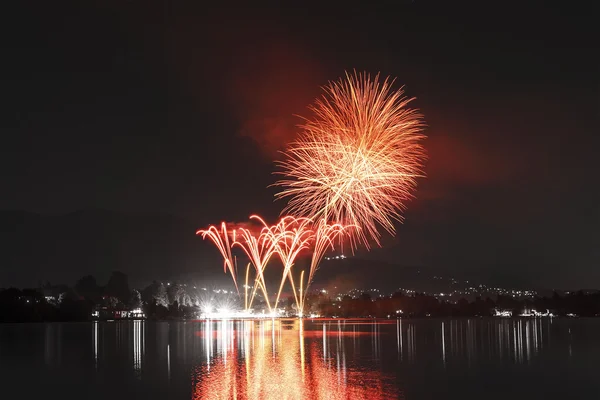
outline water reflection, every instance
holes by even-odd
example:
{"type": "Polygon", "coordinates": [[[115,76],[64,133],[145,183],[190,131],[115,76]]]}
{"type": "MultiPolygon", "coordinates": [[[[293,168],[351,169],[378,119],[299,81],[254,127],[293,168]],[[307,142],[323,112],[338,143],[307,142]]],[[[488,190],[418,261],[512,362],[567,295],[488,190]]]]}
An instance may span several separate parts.
{"type": "Polygon", "coordinates": [[[433,321],[428,325],[423,321],[404,321],[404,327],[401,320],[396,322],[396,334],[398,354],[398,359],[402,360],[405,355],[408,362],[416,362],[416,347],[431,350],[431,345],[425,343],[439,343],[439,351],[441,364],[446,366],[447,362],[454,361],[466,362],[469,367],[481,358],[507,360],[518,364],[531,362],[546,343],[552,319],[537,319],[500,320],[494,319],[433,321]],[[416,335],[417,325],[427,329],[420,335],[416,335]],[[437,324],[439,335],[437,338],[436,330],[430,324],[437,324]]]}
{"type": "Polygon", "coordinates": [[[137,377],[141,377],[142,363],[143,354],[145,349],[145,322],[138,320],[133,321],[133,368],[135,373],[137,377]]]}
{"type": "MultiPolygon", "coordinates": [[[[258,322],[252,321],[231,322],[227,321],[216,323],[216,333],[212,323],[206,323],[203,330],[198,332],[202,336],[206,346],[207,362],[195,367],[192,399],[339,399],[381,399],[398,397],[394,385],[387,384],[382,373],[376,369],[366,370],[349,367],[346,362],[345,344],[348,338],[354,338],[364,334],[378,336],[378,327],[371,332],[360,332],[346,324],[324,322],[321,330],[306,331],[302,320],[288,321],[270,320],[258,322]],[[308,340],[321,335],[323,341],[308,340]]],[[[373,350],[377,351],[379,340],[373,337],[373,350]]]]}
{"type": "Polygon", "coordinates": [[[443,321],[441,324],[442,343],[442,360],[445,366],[446,360],[445,341],[445,324],[443,321]]]}
{"type": "Polygon", "coordinates": [[[377,365],[382,362],[382,336],[395,328],[397,359],[408,364],[419,364],[437,352],[440,365],[446,369],[449,365],[471,368],[475,368],[487,359],[505,360],[514,363],[530,363],[544,345],[544,331],[548,331],[551,321],[543,319],[517,320],[464,320],[403,321],[399,320],[378,322],[334,320],[311,324],[311,330],[306,330],[304,321],[223,321],[205,324],[199,334],[202,338],[206,356],[205,362],[195,368],[193,375],[193,398],[241,398],[289,399],[298,398],[387,398],[399,396],[399,389],[385,383],[389,376],[385,376],[377,365]],[[366,350],[371,366],[359,369],[348,364],[347,360],[360,358],[361,344],[371,344],[366,350]],[[386,328],[382,335],[382,327],[386,328]]]}
{"type": "Polygon", "coordinates": [[[93,324],[93,333],[92,331],[93,337],[94,358],[94,363],[96,371],[98,368],[98,326],[99,324],[96,320],[93,324]]]}
{"type": "Polygon", "coordinates": [[[6,393],[25,393],[21,397],[47,397],[127,400],[132,394],[147,400],[217,398],[376,398],[444,398],[468,400],[499,398],[544,398],[548,399],[595,398],[593,394],[600,392],[600,383],[595,374],[600,356],[600,319],[434,319],[378,321],[362,320],[193,321],[185,322],[128,321],[75,324],[0,324],[0,374],[6,393]]]}
{"type": "Polygon", "coordinates": [[[62,324],[48,324],[45,326],[44,339],[44,360],[47,366],[58,366],[61,364],[62,346],[62,324]]]}
{"type": "MultiPolygon", "coordinates": [[[[295,320],[232,321],[210,321],[163,323],[136,321],[116,323],[93,323],[89,325],[89,358],[98,376],[109,373],[114,380],[127,375],[144,385],[151,381],[167,390],[195,399],[224,399],[369,398],[396,398],[411,385],[408,379],[415,380],[411,370],[426,365],[451,376],[456,371],[476,371],[489,364],[532,364],[550,344],[551,319],[496,319],[390,320],[377,322],[362,320],[327,320],[305,321],[295,320]]],[[[71,352],[63,348],[62,324],[47,324],[44,331],[44,359],[48,368],[68,364],[71,352]]],[[[553,341],[554,349],[562,345],[564,357],[572,357],[573,352],[570,327],[561,341],[553,341]]]]}

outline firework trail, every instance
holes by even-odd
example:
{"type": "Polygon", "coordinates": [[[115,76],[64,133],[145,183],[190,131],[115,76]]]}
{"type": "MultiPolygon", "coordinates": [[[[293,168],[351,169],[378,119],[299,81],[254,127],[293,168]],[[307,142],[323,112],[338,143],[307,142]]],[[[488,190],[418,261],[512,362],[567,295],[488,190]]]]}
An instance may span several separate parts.
{"type": "Polygon", "coordinates": [[[281,280],[275,303],[275,309],[277,307],[286,277],[289,279],[296,302],[297,307],[301,305],[301,300],[299,300],[291,271],[297,257],[301,251],[308,248],[313,238],[313,233],[311,229],[312,221],[307,218],[296,218],[289,216],[282,218],[278,224],[272,228],[274,242],[277,244],[277,251],[284,266],[281,280]]]}
{"type": "Polygon", "coordinates": [[[275,183],[283,189],[277,194],[276,198],[290,198],[283,212],[291,215],[319,219],[357,227],[350,236],[350,244],[353,249],[361,242],[368,248],[370,239],[380,246],[379,226],[393,235],[395,231],[393,220],[401,221],[405,201],[411,198],[416,185],[416,179],[423,176],[422,165],[426,155],[420,142],[426,137],[421,133],[424,126],[420,112],[406,107],[413,99],[404,97],[402,89],[392,90],[393,81],[386,79],[380,82],[378,74],[373,78],[366,73],[360,74],[355,73],[325,87],[325,95],[310,107],[315,115],[314,119],[306,119],[298,140],[292,143],[284,153],[286,159],[278,163],[284,178],[275,183]]]}
{"type": "MultiPolygon", "coordinates": [[[[313,231],[313,239],[314,243],[308,279],[304,291],[301,289],[299,308],[301,314],[303,313],[306,295],[314,277],[314,275],[325,253],[329,249],[334,250],[334,243],[338,237],[344,233],[347,228],[340,224],[328,224],[324,218],[319,220],[319,221],[313,231]]],[[[301,288],[303,285],[303,278],[301,275],[301,288]]]]}
{"type": "Polygon", "coordinates": [[[254,266],[256,271],[255,282],[250,301],[248,307],[251,307],[258,286],[262,291],[269,310],[271,312],[271,307],[264,277],[264,271],[270,259],[277,250],[277,239],[272,230],[261,217],[254,215],[250,219],[259,221],[263,226],[258,235],[254,235],[249,229],[245,228],[238,229],[239,233],[239,239],[233,242],[233,246],[237,246],[241,247],[254,266]]]}
{"type": "MultiPolygon", "coordinates": [[[[214,225],[205,230],[198,230],[195,234],[201,235],[203,239],[209,238],[213,242],[220,252],[224,260],[224,271],[229,270],[231,274],[237,291],[239,292],[233,259],[231,251],[232,246],[230,243],[226,223],[222,221],[220,233],[214,225]]],[[[235,231],[231,232],[235,243],[235,231]]]]}

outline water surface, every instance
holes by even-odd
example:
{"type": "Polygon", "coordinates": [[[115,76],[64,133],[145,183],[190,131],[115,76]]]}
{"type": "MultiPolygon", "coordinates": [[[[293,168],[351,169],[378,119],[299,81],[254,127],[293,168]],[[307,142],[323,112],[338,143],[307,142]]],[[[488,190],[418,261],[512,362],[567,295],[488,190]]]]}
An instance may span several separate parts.
{"type": "Polygon", "coordinates": [[[459,319],[388,320],[374,322],[370,320],[292,320],[240,321],[154,322],[137,321],[51,324],[0,324],[0,373],[3,391],[13,398],[110,399],[343,399],[571,399],[596,398],[600,392],[598,365],[600,358],[600,319],[459,319]]]}

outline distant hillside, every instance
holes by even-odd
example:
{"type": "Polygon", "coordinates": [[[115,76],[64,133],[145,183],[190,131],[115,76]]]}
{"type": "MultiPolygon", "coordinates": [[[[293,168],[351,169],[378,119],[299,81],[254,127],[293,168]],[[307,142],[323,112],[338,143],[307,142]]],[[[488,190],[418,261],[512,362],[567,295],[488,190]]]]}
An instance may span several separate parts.
{"type": "MultiPolygon", "coordinates": [[[[41,282],[73,284],[79,278],[85,275],[94,275],[100,284],[105,284],[112,270],[119,270],[129,275],[131,285],[139,287],[155,280],[173,280],[201,282],[207,280],[209,285],[231,285],[231,277],[223,273],[222,261],[218,252],[210,243],[202,240],[194,233],[205,224],[165,214],[128,214],[103,210],[86,210],[55,216],[16,211],[0,211],[0,286],[35,287],[41,282]]],[[[315,278],[315,287],[336,286],[347,288],[378,288],[388,291],[400,288],[435,292],[449,290],[448,283],[433,279],[434,269],[366,259],[382,252],[375,250],[341,260],[324,260],[315,278]]],[[[267,279],[277,285],[280,278],[279,267],[274,265],[267,270],[267,279]]],[[[307,267],[308,259],[302,256],[293,268],[296,274],[307,267]]],[[[240,257],[239,274],[241,278],[247,261],[240,257]]],[[[472,278],[483,283],[487,281],[480,276],[472,278]]]]}
{"type": "Polygon", "coordinates": [[[314,284],[325,286],[336,286],[340,288],[359,288],[363,289],[374,288],[390,291],[400,288],[431,292],[448,290],[449,286],[434,280],[432,272],[421,267],[397,265],[381,261],[350,257],[342,260],[323,260],[314,284]]]}

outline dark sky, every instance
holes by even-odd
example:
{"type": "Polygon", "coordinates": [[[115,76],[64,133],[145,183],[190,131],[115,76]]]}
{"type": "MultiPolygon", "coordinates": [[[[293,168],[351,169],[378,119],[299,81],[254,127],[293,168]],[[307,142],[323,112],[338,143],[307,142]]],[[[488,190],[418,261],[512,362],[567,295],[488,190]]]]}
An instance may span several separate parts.
{"type": "Polygon", "coordinates": [[[239,221],[256,212],[274,219],[283,205],[273,202],[273,162],[278,150],[296,134],[297,114],[308,115],[306,107],[321,92],[319,87],[353,69],[395,76],[427,118],[427,179],[422,180],[396,238],[387,238],[383,249],[372,251],[369,257],[487,279],[522,279],[548,287],[600,287],[600,186],[598,160],[600,99],[598,6],[589,4],[512,2],[437,2],[417,0],[374,4],[346,2],[326,6],[304,2],[268,7],[257,4],[214,8],[201,2],[95,1],[64,2],[20,1],[4,10],[2,58],[2,143],[0,147],[1,194],[0,210],[22,210],[44,214],[63,214],[84,209],[102,209],[125,213],[163,213],[178,216],[199,226],[224,220],[239,221]]]}

